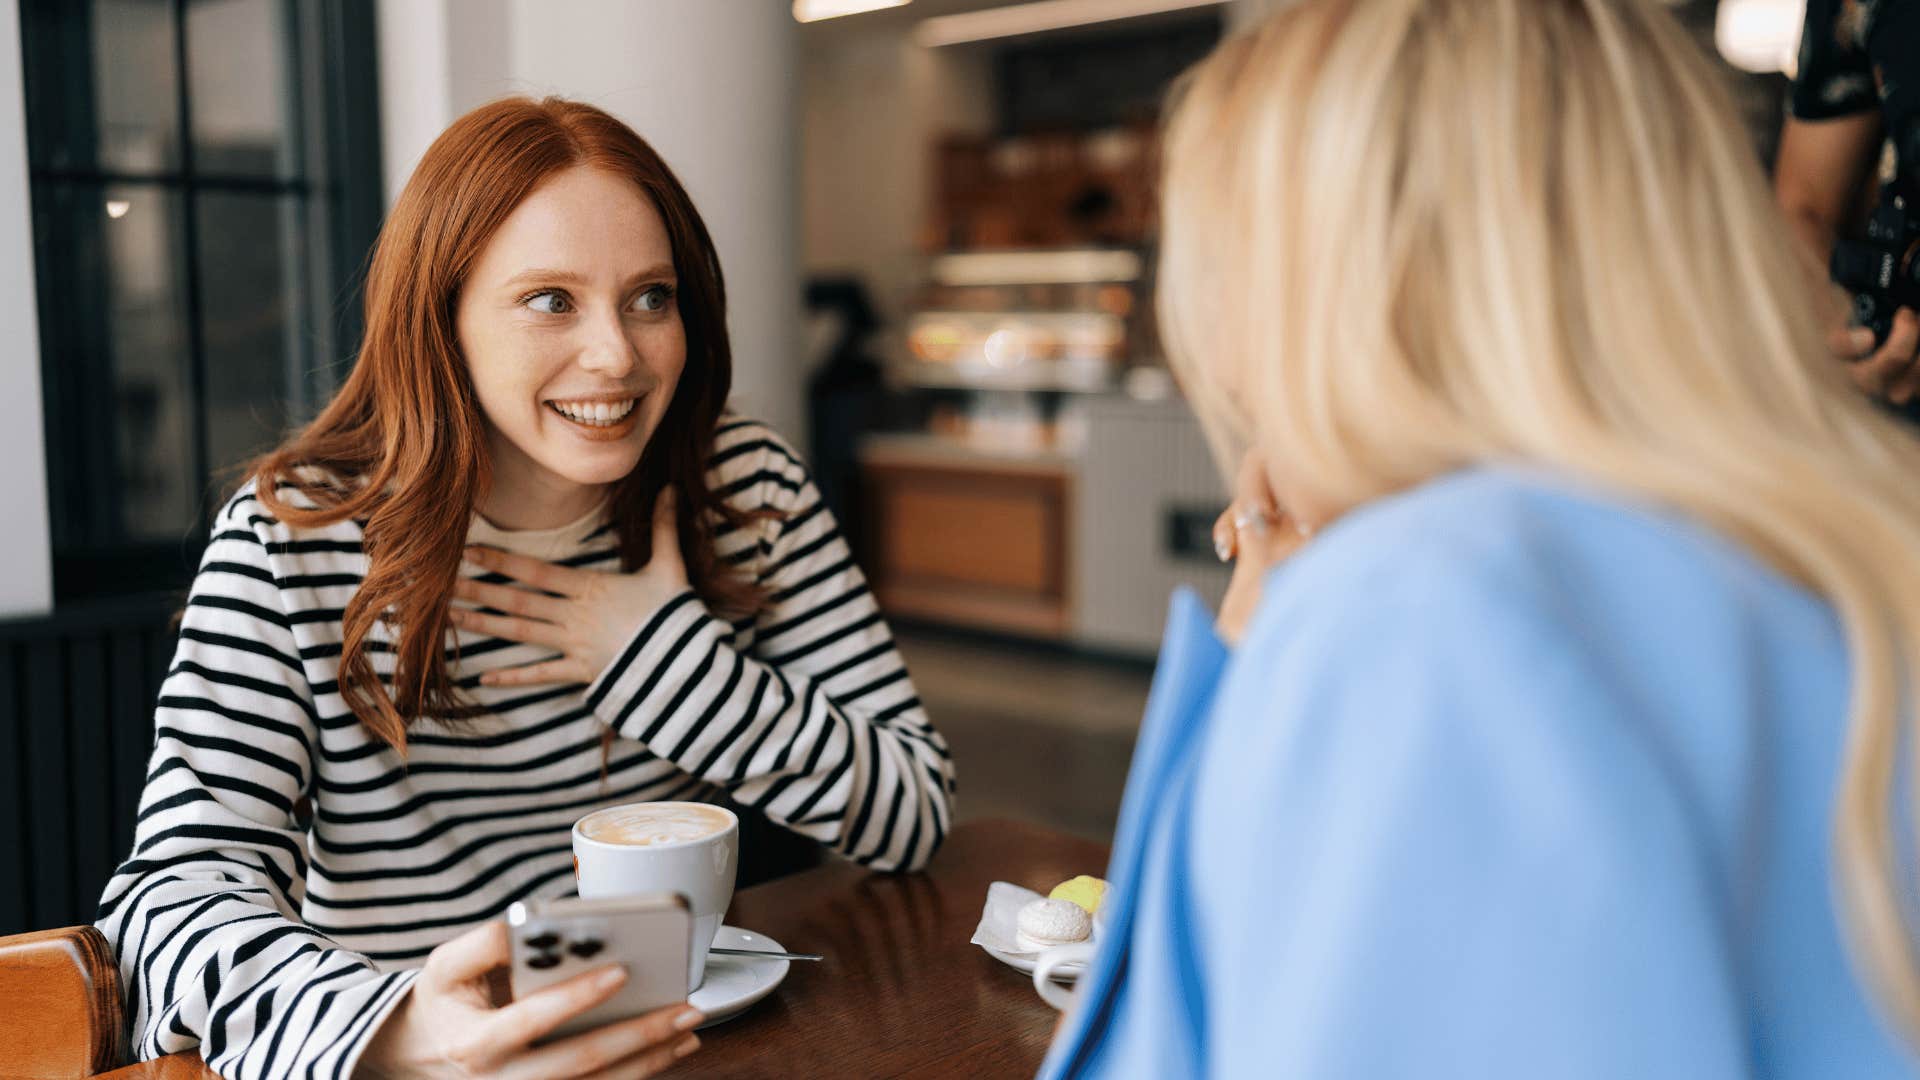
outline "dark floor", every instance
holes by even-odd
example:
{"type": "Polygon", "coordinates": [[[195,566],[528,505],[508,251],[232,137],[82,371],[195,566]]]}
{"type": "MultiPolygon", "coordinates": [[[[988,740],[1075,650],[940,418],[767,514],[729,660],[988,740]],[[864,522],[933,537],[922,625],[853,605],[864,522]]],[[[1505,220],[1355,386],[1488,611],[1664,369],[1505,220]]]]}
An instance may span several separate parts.
{"type": "Polygon", "coordinates": [[[1132,748],[1150,682],[1147,665],[1092,658],[1023,643],[963,637],[932,630],[900,628],[898,640],[933,723],[948,739],[958,773],[958,821],[1010,816],[1107,842],[1111,839],[1132,748]]]}

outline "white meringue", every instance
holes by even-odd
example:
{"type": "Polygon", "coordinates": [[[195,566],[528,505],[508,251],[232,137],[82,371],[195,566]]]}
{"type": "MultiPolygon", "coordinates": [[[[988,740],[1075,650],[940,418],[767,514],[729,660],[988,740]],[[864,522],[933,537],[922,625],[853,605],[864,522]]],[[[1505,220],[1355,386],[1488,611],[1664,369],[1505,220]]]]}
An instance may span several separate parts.
{"type": "Polygon", "coordinates": [[[1033,951],[1040,951],[1054,946],[1087,940],[1091,932],[1091,919],[1084,908],[1068,900],[1040,899],[1029,902],[1018,913],[1016,938],[1019,944],[1033,951]]]}

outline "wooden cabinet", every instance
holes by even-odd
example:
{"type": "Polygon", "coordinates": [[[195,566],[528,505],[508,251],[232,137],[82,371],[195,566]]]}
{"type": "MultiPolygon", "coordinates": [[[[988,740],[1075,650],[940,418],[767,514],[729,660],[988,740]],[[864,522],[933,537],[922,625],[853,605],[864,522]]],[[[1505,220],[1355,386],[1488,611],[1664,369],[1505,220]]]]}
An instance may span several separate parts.
{"type": "Polygon", "coordinates": [[[1069,461],[1048,456],[1003,459],[961,452],[907,451],[898,446],[872,445],[863,454],[866,518],[864,557],[877,599],[888,614],[1051,638],[1065,637],[1071,628],[1068,563],[1072,472],[1069,461]]]}

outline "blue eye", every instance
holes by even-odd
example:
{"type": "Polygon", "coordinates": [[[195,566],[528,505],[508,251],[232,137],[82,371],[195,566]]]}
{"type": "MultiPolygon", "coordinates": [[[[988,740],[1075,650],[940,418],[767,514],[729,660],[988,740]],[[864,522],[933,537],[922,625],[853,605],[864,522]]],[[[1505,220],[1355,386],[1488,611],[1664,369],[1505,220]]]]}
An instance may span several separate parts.
{"type": "Polygon", "coordinates": [[[563,294],[555,291],[548,290],[535,293],[523,299],[522,303],[537,312],[548,314],[561,314],[571,310],[569,302],[563,294]]]}
{"type": "Polygon", "coordinates": [[[639,310],[647,312],[657,312],[665,310],[670,304],[674,295],[674,286],[662,284],[648,288],[633,302],[639,310]]]}

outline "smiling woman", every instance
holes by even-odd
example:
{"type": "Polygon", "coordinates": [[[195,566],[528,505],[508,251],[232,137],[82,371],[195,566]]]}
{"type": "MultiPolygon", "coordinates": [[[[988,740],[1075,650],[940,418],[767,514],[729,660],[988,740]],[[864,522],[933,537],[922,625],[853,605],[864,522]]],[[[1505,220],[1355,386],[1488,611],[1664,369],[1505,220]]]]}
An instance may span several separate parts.
{"type": "Polygon", "coordinates": [[[626,176],[580,164],[550,179],[512,211],[474,265],[461,292],[456,317],[457,335],[480,407],[490,422],[486,438],[496,484],[483,512],[496,524],[513,529],[563,525],[598,503],[600,488],[629,476],[666,411],[687,359],[686,332],[676,305],[673,245],[662,216],[626,176]]]}
{"type": "Polygon", "coordinates": [[[639,1076],[692,1049],[691,1016],[653,1015],[534,1048],[541,1036],[618,990],[589,975],[495,1010],[480,981],[507,958],[497,916],[512,901],[571,893],[569,826],[598,806],[695,798],[746,808],[876,869],[915,869],[933,855],[951,819],[952,768],[862,578],[802,462],[764,425],[722,414],[731,378],[722,277],[705,226],[670,170],[638,136],[601,111],[572,102],[509,99],[464,116],[430,148],[387,220],[369,272],[366,339],[352,375],[319,419],[265,459],[217,518],[160,702],[157,737],[132,855],[107,886],[98,921],[117,951],[141,1057],[198,1048],[223,1076],[428,1075],[450,1061],[471,1072],[573,1077],[610,1063],[639,1076]]]}

